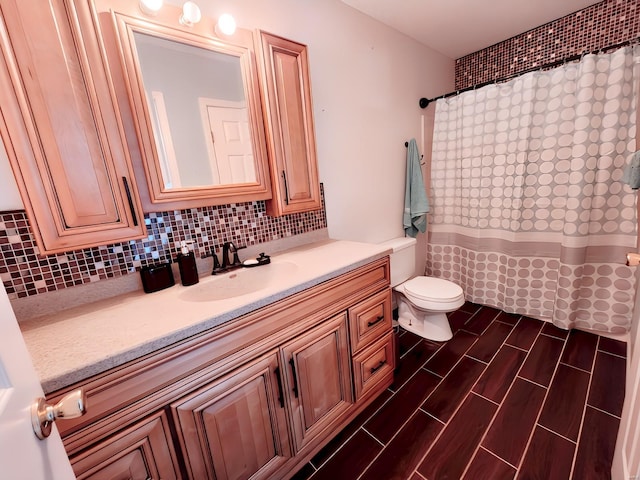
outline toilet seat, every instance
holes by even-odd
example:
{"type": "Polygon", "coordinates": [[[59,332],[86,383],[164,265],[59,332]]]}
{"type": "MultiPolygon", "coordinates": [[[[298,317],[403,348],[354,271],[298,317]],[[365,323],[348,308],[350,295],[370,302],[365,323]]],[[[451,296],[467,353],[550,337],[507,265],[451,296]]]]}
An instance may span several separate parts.
{"type": "Polygon", "coordinates": [[[420,308],[440,310],[455,309],[459,308],[464,302],[464,294],[462,289],[459,285],[447,280],[430,277],[420,276],[409,280],[401,285],[402,291],[406,296],[413,303],[420,308]]]}

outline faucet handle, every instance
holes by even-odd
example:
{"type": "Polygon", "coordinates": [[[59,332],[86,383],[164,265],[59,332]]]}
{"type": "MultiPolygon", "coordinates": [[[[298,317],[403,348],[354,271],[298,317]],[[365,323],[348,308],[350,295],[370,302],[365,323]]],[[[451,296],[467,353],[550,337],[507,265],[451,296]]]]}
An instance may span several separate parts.
{"type": "Polygon", "coordinates": [[[211,249],[211,254],[213,258],[213,266],[214,270],[219,269],[220,267],[220,265],[218,257],[215,251],[215,247],[211,249]]]}
{"type": "Polygon", "coordinates": [[[221,269],[221,265],[220,265],[218,257],[215,250],[215,247],[211,247],[209,253],[204,254],[201,258],[205,258],[212,257],[213,259],[213,264],[212,275],[218,274],[221,269]]]}
{"type": "Polygon", "coordinates": [[[240,250],[246,248],[246,246],[237,247],[236,248],[234,244],[234,254],[233,258],[232,265],[240,265],[241,263],[239,259],[238,250],[240,250]]]}

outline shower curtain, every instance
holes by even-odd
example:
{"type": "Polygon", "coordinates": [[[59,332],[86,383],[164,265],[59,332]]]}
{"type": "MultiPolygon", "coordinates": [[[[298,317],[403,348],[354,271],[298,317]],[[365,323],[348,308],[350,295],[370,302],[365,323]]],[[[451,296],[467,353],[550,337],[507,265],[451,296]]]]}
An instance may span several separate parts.
{"type": "Polygon", "coordinates": [[[625,265],[627,252],[637,249],[636,192],[620,181],[629,157],[636,149],[636,111],[640,69],[640,48],[626,47],[609,54],[585,55],[581,61],[550,70],[528,73],[506,83],[492,85],[436,102],[431,173],[431,204],[426,274],[454,281],[463,287],[466,300],[549,321],[560,327],[623,333],[629,329],[635,289],[634,271],[625,265]]]}

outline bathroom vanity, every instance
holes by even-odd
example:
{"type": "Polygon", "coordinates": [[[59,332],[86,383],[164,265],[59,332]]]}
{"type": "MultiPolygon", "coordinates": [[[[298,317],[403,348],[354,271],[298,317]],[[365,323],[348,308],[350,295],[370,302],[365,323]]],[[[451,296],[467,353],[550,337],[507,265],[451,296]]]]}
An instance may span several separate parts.
{"type": "Polygon", "coordinates": [[[50,401],[54,402],[73,389],[84,388],[88,398],[88,411],[83,417],[56,423],[78,479],[129,478],[289,478],[392,382],[395,356],[392,333],[388,251],[383,246],[339,241],[327,241],[304,246],[272,257],[271,264],[201,279],[196,287],[177,286],[148,295],[137,293],[88,305],[22,325],[24,336],[50,401]],[[70,342],[51,345],[50,334],[63,328],[78,332],[70,342]]]}

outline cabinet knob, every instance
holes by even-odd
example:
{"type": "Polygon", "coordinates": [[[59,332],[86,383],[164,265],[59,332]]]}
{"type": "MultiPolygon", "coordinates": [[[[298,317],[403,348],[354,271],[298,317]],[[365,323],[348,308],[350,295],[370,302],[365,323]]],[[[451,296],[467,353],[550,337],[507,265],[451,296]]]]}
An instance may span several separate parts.
{"type": "Polygon", "coordinates": [[[86,395],[83,389],[78,389],[64,396],[59,402],[54,405],[47,404],[44,397],[38,398],[32,405],[31,410],[32,424],[34,432],[39,439],[43,440],[50,435],[53,422],[57,419],[69,419],[82,416],[86,411],[86,395]]]}

